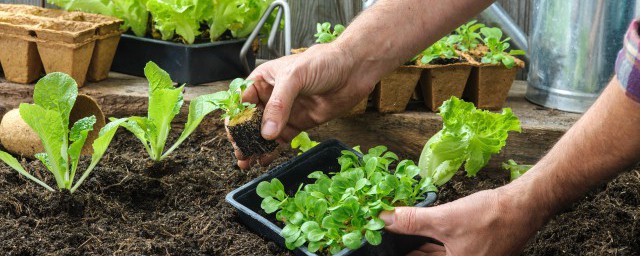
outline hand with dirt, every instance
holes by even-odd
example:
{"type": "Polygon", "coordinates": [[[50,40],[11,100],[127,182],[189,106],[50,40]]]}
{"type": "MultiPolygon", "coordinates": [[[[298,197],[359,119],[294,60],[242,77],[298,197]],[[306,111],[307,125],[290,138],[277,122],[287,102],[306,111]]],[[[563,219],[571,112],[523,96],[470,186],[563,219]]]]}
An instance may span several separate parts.
{"type": "MultiPolygon", "coordinates": [[[[242,101],[256,103],[258,108],[264,108],[264,115],[262,121],[262,136],[268,140],[276,140],[281,143],[287,143],[302,131],[321,124],[346,113],[373,90],[376,80],[372,75],[368,77],[360,75],[356,72],[357,64],[353,58],[334,44],[313,46],[303,53],[284,57],[261,65],[247,78],[255,82],[246,90],[242,101]]],[[[258,160],[262,163],[268,163],[273,157],[269,155],[256,157],[248,159],[241,154],[239,150],[235,150],[239,167],[243,169],[249,168],[252,162],[258,160]]]]}

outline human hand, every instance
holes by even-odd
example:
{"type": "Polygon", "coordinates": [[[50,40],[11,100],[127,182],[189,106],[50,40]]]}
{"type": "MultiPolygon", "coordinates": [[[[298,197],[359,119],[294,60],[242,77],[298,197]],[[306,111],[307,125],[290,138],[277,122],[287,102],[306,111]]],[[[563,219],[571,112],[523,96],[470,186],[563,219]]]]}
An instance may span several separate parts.
{"type": "MultiPolygon", "coordinates": [[[[264,109],[261,134],[266,140],[276,140],[281,143],[285,143],[289,141],[302,131],[321,124],[346,113],[373,90],[376,80],[373,76],[366,76],[358,71],[359,64],[349,54],[333,44],[314,45],[303,53],[288,56],[265,63],[257,67],[248,78],[254,81],[253,85],[246,90],[243,96],[243,101],[254,103],[259,107],[264,109]]],[[[251,163],[259,159],[261,163],[269,163],[273,156],[258,156],[251,158],[244,157],[239,151],[235,149],[238,165],[242,170],[250,167],[251,163]]]]}
{"type": "Polygon", "coordinates": [[[398,207],[392,212],[384,212],[379,216],[387,224],[386,229],[395,233],[428,237],[441,241],[445,246],[434,244],[426,244],[408,255],[516,255],[520,253],[531,236],[546,222],[547,216],[543,211],[537,211],[530,206],[531,202],[508,192],[503,187],[498,189],[482,191],[446,204],[433,207],[422,208],[410,207],[398,207]]]}

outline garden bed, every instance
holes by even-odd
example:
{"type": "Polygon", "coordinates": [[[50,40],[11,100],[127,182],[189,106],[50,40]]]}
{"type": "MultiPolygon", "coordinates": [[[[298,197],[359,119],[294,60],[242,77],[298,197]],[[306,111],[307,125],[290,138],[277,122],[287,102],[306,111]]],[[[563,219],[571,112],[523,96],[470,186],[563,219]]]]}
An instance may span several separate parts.
{"type": "MultiPolygon", "coordinates": [[[[222,127],[214,125],[191,136],[173,156],[161,164],[154,165],[133,136],[122,131],[116,136],[112,146],[99,166],[81,189],[72,196],[58,193],[50,193],[23,178],[4,165],[0,165],[0,235],[0,250],[14,255],[39,255],[43,254],[70,255],[98,254],[103,255],[284,255],[289,254],[269,241],[260,238],[238,222],[237,212],[223,200],[227,193],[265,172],[268,168],[255,167],[248,171],[242,171],[233,165],[234,159],[222,127]]],[[[525,255],[587,254],[640,255],[640,171],[636,170],[622,175],[612,182],[601,187],[557,217],[538,234],[525,251],[525,255]]],[[[440,203],[450,201],[479,190],[493,188],[508,182],[509,172],[486,170],[471,180],[460,173],[441,190],[440,203]]],[[[42,173],[46,170],[38,163],[28,162],[28,168],[42,173]]],[[[293,153],[284,153],[271,167],[291,157],[293,153]]]]}

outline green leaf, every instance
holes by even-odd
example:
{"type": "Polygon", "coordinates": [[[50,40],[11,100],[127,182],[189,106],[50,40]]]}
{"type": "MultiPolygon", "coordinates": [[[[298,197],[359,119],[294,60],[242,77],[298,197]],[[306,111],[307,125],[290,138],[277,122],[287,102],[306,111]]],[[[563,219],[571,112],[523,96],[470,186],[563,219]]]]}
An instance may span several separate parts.
{"type": "Polygon", "coordinates": [[[92,131],[93,127],[96,122],[95,116],[90,116],[78,120],[73,126],[70,132],[69,140],[73,142],[69,147],[68,152],[69,157],[71,160],[71,171],[69,177],[67,177],[67,181],[70,183],[66,186],[70,186],[74,179],[80,157],[82,149],[85,143],[88,136],[88,133],[92,131]]]}
{"type": "Polygon", "coordinates": [[[35,182],[50,191],[54,191],[54,189],[49,186],[48,185],[37,178],[33,176],[24,169],[18,161],[18,160],[9,154],[3,151],[0,151],[0,160],[2,161],[18,172],[18,173],[35,182]]]}
{"type": "Polygon", "coordinates": [[[502,168],[508,171],[510,171],[510,180],[512,181],[518,178],[524,174],[526,172],[534,166],[532,165],[520,165],[515,162],[515,161],[510,159],[507,163],[502,163],[502,168]]]}
{"type": "Polygon", "coordinates": [[[366,230],[365,235],[366,240],[371,244],[375,246],[381,244],[382,240],[382,235],[381,237],[380,231],[366,230]]]}
{"type": "Polygon", "coordinates": [[[345,246],[350,249],[353,250],[358,249],[361,245],[362,241],[362,236],[360,232],[358,231],[353,231],[342,236],[342,240],[345,246]]]}
{"type": "Polygon", "coordinates": [[[298,225],[303,223],[304,219],[304,215],[300,212],[295,212],[288,221],[292,224],[298,225]]]}
{"type": "Polygon", "coordinates": [[[325,233],[319,228],[311,230],[307,233],[307,240],[311,242],[317,242],[321,240],[325,237],[325,233]]]}
{"type": "Polygon", "coordinates": [[[171,122],[178,113],[183,101],[182,91],[184,87],[175,88],[168,74],[153,62],[148,62],[145,68],[145,75],[149,82],[149,95],[148,120],[152,123],[156,130],[156,136],[149,136],[156,139],[151,142],[152,151],[155,155],[150,156],[157,161],[161,160],[166,141],[171,128],[171,122]]]}
{"type": "Polygon", "coordinates": [[[295,241],[299,237],[301,232],[300,231],[299,227],[291,224],[289,224],[284,227],[281,232],[281,237],[282,235],[285,239],[295,241]]]}
{"type": "Polygon", "coordinates": [[[306,234],[307,234],[313,230],[319,229],[320,227],[318,223],[314,221],[308,221],[304,223],[303,223],[301,227],[301,230],[306,234]]]}
{"type": "Polygon", "coordinates": [[[385,222],[378,218],[372,218],[364,227],[365,229],[370,230],[379,230],[385,227],[385,222]]]}
{"type": "Polygon", "coordinates": [[[257,194],[262,198],[273,197],[276,195],[271,191],[271,186],[270,182],[266,181],[263,181],[259,183],[256,189],[257,194]]]}
{"type": "Polygon", "coordinates": [[[309,252],[314,253],[318,251],[322,248],[322,243],[320,242],[315,242],[311,241],[308,246],[307,248],[309,252]]]}
{"type": "Polygon", "coordinates": [[[34,131],[39,137],[49,157],[50,167],[59,188],[66,188],[66,184],[65,177],[68,170],[67,159],[67,149],[66,140],[67,136],[66,132],[68,128],[65,127],[61,115],[58,111],[46,109],[38,105],[22,103],[20,106],[20,114],[23,119],[34,131]]]}
{"type": "Polygon", "coordinates": [[[33,100],[34,98],[34,104],[41,106],[45,109],[54,111],[59,113],[65,129],[65,135],[69,124],[69,119],[70,113],[75,103],[78,92],[77,84],[73,78],[66,74],[58,72],[48,74],[37,82],[34,89],[33,100]]]}
{"type": "Polygon", "coordinates": [[[272,197],[268,197],[264,198],[261,204],[261,208],[268,214],[270,214],[278,210],[281,202],[277,200],[272,197]]]}

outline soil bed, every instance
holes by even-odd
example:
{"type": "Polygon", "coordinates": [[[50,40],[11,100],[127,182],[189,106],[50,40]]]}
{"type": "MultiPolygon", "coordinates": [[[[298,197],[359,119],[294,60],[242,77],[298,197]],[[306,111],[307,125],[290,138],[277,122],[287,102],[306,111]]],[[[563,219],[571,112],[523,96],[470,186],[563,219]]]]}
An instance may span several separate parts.
{"type": "MultiPolygon", "coordinates": [[[[153,164],[137,139],[123,130],[119,131],[105,157],[90,177],[76,194],[51,193],[21,177],[4,164],[0,164],[0,251],[9,255],[270,255],[288,255],[288,252],[254,234],[238,222],[235,210],[223,200],[227,193],[293,156],[292,152],[285,153],[269,167],[255,167],[248,171],[241,171],[235,165],[235,159],[222,127],[213,127],[208,131],[194,133],[169,159],[159,164],[153,164]]],[[[526,249],[525,255],[555,255],[559,254],[580,255],[640,255],[640,171],[632,171],[622,175],[612,182],[591,193],[581,202],[571,207],[542,230],[526,249]]],[[[451,183],[442,188],[441,202],[450,201],[479,190],[497,187],[508,181],[509,172],[483,170],[478,178],[470,179],[461,174],[454,177],[451,183]]],[[[23,160],[28,170],[33,170],[45,177],[51,177],[40,163],[23,160]]],[[[84,170],[88,159],[84,159],[79,170],[84,170]]],[[[47,184],[54,184],[54,180],[45,178],[47,184]]]]}

